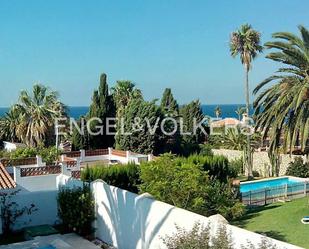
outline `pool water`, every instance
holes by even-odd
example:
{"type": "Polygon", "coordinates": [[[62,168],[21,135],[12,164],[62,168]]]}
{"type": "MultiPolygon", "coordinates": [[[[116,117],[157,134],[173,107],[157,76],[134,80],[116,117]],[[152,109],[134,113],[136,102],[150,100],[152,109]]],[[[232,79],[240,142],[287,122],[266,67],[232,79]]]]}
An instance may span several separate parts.
{"type": "Polygon", "coordinates": [[[275,187],[292,184],[300,183],[301,181],[298,180],[293,178],[285,177],[287,178],[280,178],[268,180],[258,181],[246,183],[242,183],[240,186],[240,192],[246,192],[260,190],[267,188],[275,187]]]}
{"type": "Polygon", "coordinates": [[[54,246],[50,245],[48,246],[37,248],[40,249],[56,249],[54,246]]]}

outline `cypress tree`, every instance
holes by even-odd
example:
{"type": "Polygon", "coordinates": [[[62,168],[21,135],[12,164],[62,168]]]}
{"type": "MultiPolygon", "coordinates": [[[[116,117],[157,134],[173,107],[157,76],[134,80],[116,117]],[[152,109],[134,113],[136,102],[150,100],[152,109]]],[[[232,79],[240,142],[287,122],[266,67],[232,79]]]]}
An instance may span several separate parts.
{"type": "Polygon", "coordinates": [[[111,95],[109,95],[107,80],[107,76],[103,73],[100,77],[100,82],[98,90],[94,91],[88,115],[88,119],[97,118],[101,119],[102,123],[94,122],[93,120],[91,127],[91,131],[96,132],[99,130],[94,127],[99,126],[104,126],[103,134],[94,136],[90,136],[89,144],[91,148],[102,148],[113,147],[114,143],[114,136],[110,135],[106,135],[106,118],[111,117],[115,117],[115,109],[113,99],[111,95]]]}
{"type": "Polygon", "coordinates": [[[170,88],[166,88],[164,91],[161,101],[161,105],[160,105],[163,110],[167,113],[172,114],[178,114],[179,109],[178,106],[177,102],[174,98],[170,88]]]}
{"type": "Polygon", "coordinates": [[[180,110],[180,116],[182,117],[183,123],[183,131],[186,132],[191,132],[192,134],[190,135],[182,135],[183,149],[183,154],[189,154],[198,148],[199,148],[199,144],[205,141],[205,135],[199,128],[196,133],[197,134],[193,134],[194,129],[194,120],[195,118],[197,124],[202,121],[204,117],[204,115],[202,111],[200,102],[198,100],[194,101],[193,101],[188,104],[183,106],[180,110]]]}
{"type": "Polygon", "coordinates": [[[123,132],[131,132],[132,134],[128,135],[120,133],[116,138],[116,148],[125,150],[129,150],[141,153],[157,153],[159,148],[159,142],[162,136],[160,129],[160,120],[157,127],[152,135],[149,128],[154,129],[157,119],[162,120],[163,115],[159,107],[153,102],[148,102],[143,100],[139,98],[140,99],[135,99],[130,102],[126,109],[126,111],[123,116],[124,120],[123,127],[123,132]],[[148,125],[145,120],[150,120],[148,125]],[[135,118],[138,118],[139,123],[135,122],[138,120],[135,118]],[[135,128],[141,128],[139,129],[133,129],[135,128]]]}

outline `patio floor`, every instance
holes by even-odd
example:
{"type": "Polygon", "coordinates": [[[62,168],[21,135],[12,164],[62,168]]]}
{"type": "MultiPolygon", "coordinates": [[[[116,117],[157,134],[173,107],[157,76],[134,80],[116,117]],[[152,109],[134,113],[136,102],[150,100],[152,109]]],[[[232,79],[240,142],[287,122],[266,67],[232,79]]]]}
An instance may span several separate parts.
{"type": "Polygon", "coordinates": [[[71,233],[73,234],[68,234],[62,235],[58,234],[46,236],[39,237],[35,237],[35,239],[29,241],[17,243],[6,245],[0,246],[0,249],[28,249],[53,248],[53,247],[57,249],[96,249],[100,248],[96,246],[92,243],[75,234],[71,233]]]}

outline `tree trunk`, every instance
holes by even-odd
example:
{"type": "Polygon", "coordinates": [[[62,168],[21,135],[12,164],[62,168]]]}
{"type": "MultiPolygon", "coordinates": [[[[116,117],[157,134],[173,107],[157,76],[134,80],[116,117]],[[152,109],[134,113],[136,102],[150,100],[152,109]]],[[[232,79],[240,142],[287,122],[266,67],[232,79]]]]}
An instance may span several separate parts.
{"type": "MultiPolygon", "coordinates": [[[[249,65],[245,65],[245,91],[246,103],[247,121],[246,121],[248,126],[249,124],[249,113],[250,109],[249,90],[249,65]]],[[[254,178],[253,177],[253,173],[251,156],[251,152],[250,135],[248,131],[247,136],[247,156],[246,161],[248,173],[248,179],[254,178]]]]}

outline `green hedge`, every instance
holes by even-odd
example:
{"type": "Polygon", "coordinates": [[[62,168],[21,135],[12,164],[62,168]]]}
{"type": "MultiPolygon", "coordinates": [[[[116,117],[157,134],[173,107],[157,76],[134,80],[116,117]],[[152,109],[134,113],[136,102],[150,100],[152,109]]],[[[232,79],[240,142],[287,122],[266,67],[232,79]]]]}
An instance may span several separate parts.
{"type": "Polygon", "coordinates": [[[81,176],[82,181],[93,181],[97,179],[101,179],[107,183],[107,184],[111,185],[127,190],[131,192],[137,193],[138,191],[137,185],[140,183],[139,177],[140,171],[138,165],[130,163],[126,165],[118,164],[109,166],[107,165],[97,165],[93,167],[88,167],[82,171],[81,176]]]}
{"type": "Polygon", "coordinates": [[[192,155],[187,158],[187,161],[196,165],[201,165],[204,170],[207,171],[210,177],[213,177],[223,182],[226,182],[228,178],[233,178],[237,177],[238,171],[238,170],[231,166],[227,158],[223,156],[210,156],[192,155]]]}

